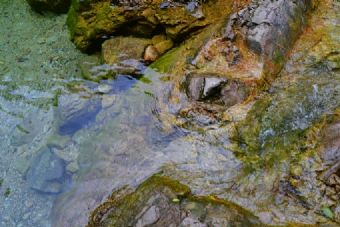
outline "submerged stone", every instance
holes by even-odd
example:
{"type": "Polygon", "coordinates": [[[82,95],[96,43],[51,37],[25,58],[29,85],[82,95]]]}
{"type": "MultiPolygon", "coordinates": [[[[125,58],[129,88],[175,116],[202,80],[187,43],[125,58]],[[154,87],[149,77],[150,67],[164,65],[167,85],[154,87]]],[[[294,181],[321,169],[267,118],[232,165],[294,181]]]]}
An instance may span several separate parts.
{"type": "Polygon", "coordinates": [[[26,177],[27,181],[31,188],[39,192],[56,194],[62,192],[64,188],[66,182],[66,178],[65,165],[64,161],[54,154],[53,154],[49,148],[44,148],[38,155],[34,160],[30,168],[27,173],[26,177]]]}
{"type": "Polygon", "coordinates": [[[79,99],[65,101],[59,108],[59,114],[62,121],[63,119],[63,123],[59,126],[58,131],[60,135],[71,135],[79,130],[95,121],[97,115],[100,111],[102,107],[101,106],[101,100],[97,98],[87,101],[83,100],[83,102],[78,100],[79,99]]]}

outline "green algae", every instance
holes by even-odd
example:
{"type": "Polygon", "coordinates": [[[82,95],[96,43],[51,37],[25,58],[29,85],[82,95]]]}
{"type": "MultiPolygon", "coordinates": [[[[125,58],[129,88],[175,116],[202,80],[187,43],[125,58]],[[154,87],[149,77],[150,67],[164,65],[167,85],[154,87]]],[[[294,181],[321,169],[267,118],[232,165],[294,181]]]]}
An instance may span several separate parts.
{"type": "MultiPolygon", "coordinates": [[[[333,33],[337,33],[333,24],[325,24],[320,18],[327,13],[327,17],[334,17],[333,12],[329,12],[326,0],[316,9],[310,19],[311,30],[306,30],[293,48],[288,65],[280,74],[281,78],[274,83],[271,88],[271,93],[262,95],[247,115],[246,119],[236,125],[233,138],[236,143],[234,149],[239,158],[245,162],[248,170],[252,170],[265,167],[272,167],[284,162],[297,163],[311,151],[315,150],[321,138],[317,135],[323,126],[323,122],[331,116],[340,105],[338,92],[340,79],[337,71],[338,53],[333,49],[340,46],[333,33]]],[[[316,7],[317,1],[315,1],[312,7],[316,7]]],[[[280,55],[277,60],[282,60],[280,55]]]]}
{"type": "MultiPolygon", "coordinates": [[[[261,222],[258,217],[254,216],[251,212],[235,204],[212,195],[204,196],[193,195],[188,187],[173,179],[160,175],[153,175],[141,184],[132,192],[124,188],[113,193],[110,198],[94,210],[89,220],[87,227],[97,227],[132,226],[136,224],[137,220],[141,218],[141,213],[145,212],[147,208],[157,206],[164,208],[164,203],[168,204],[163,212],[167,217],[172,216],[177,212],[184,214],[190,214],[191,217],[196,218],[201,222],[208,222],[219,223],[222,219],[224,224],[228,223],[230,226],[251,227],[275,227],[272,225],[268,225],[261,222]]],[[[279,226],[292,227],[310,227],[337,226],[331,223],[317,224],[310,224],[289,223],[279,226]]],[[[157,224],[154,223],[154,226],[162,226],[166,223],[169,224],[161,213],[157,220],[157,224]]],[[[171,220],[170,223],[176,223],[181,219],[171,220]]]]}
{"type": "Polygon", "coordinates": [[[117,5],[113,6],[109,0],[97,1],[92,1],[82,2],[78,0],[73,0],[68,15],[67,23],[69,28],[72,40],[79,49],[86,52],[97,49],[99,44],[103,41],[102,37],[114,34],[132,35],[142,37],[149,37],[156,32],[156,27],[162,26],[166,35],[172,39],[176,39],[191,32],[193,29],[205,26],[208,23],[204,20],[200,20],[194,17],[182,7],[172,7],[165,9],[160,9],[159,5],[162,1],[156,0],[145,2],[141,5],[135,6],[134,10],[126,10],[123,6],[117,5]],[[137,27],[142,25],[142,29],[137,27]],[[128,31],[123,30],[128,28],[128,31]]]}
{"type": "MultiPolygon", "coordinates": [[[[90,221],[87,227],[102,226],[110,227],[119,226],[126,226],[132,223],[134,218],[147,203],[154,196],[160,193],[167,197],[174,204],[169,206],[184,207],[188,206],[192,213],[200,213],[209,208],[213,214],[215,211],[224,214],[219,209],[220,206],[224,212],[229,212],[224,218],[234,224],[239,226],[250,227],[261,226],[259,220],[249,212],[236,205],[212,196],[201,197],[192,195],[190,189],[186,186],[170,178],[162,176],[154,175],[141,184],[135,191],[117,200],[116,197],[119,192],[115,193],[103,204],[96,209],[91,216],[90,221]]],[[[172,215],[170,210],[169,209],[167,215],[172,215]]]]}
{"type": "Polygon", "coordinates": [[[235,149],[235,153],[246,163],[248,168],[253,169],[268,167],[272,167],[283,162],[296,162],[301,158],[300,155],[313,148],[317,142],[317,138],[313,138],[314,141],[307,140],[315,130],[314,126],[331,110],[335,110],[340,104],[337,100],[339,99],[337,89],[339,82],[336,80],[325,85],[323,97],[313,97],[313,87],[308,80],[301,80],[299,86],[295,85],[273,96],[266,95],[258,101],[255,104],[248,114],[245,120],[241,122],[236,126],[233,138],[238,144],[235,149]]]}

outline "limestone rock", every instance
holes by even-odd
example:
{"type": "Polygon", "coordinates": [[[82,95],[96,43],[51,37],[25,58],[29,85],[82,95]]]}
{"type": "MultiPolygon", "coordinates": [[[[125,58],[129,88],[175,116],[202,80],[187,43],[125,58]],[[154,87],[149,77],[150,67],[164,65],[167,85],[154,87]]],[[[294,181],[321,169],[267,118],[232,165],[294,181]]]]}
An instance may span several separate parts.
{"type": "Polygon", "coordinates": [[[116,64],[120,62],[125,60],[132,59],[141,60],[143,57],[144,51],[149,44],[151,44],[151,40],[149,39],[129,37],[115,37],[105,41],[102,45],[102,57],[104,62],[109,65],[116,64]]]}
{"type": "Polygon", "coordinates": [[[158,51],[153,45],[149,45],[145,50],[144,57],[144,61],[148,62],[152,62],[156,60],[159,56],[160,55],[158,51]]]}
{"type": "Polygon", "coordinates": [[[169,7],[160,7],[162,1],[158,0],[146,1],[126,1],[122,0],[113,2],[108,0],[101,1],[91,0],[86,1],[74,0],[68,14],[68,24],[72,39],[77,47],[83,51],[97,50],[99,44],[113,34],[118,35],[142,37],[150,37],[158,31],[162,30],[166,36],[172,39],[176,39],[181,36],[187,34],[197,28],[205,26],[208,22],[203,19],[199,19],[194,16],[186,9],[185,4],[179,2],[169,7]]]}
{"type": "Polygon", "coordinates": [[[96,209],[91,216],[90,220],[87,227],[92,227],[99,226],[103,227],[128,226],[142,227],[149,226],[159,227],[170,226],[185,226],[189,227],[222,226],[258,227],[263,226],[257,217],[254,216],[249,212],[235,205],[223,200],[219,200],[218,198],[193,196],[187,186],[183,185],[178,182],[166,177],[156,176],[152,176],[138,187],[135,191],[122,197],[117,199],[114,192],[111,198],[96,209]]]}

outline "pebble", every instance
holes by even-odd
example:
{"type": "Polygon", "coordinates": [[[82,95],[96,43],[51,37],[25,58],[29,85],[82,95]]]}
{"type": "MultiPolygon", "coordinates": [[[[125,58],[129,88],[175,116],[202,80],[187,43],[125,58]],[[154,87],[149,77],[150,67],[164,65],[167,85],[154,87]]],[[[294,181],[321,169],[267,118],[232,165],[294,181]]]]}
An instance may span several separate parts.
{"type": "Polygon", "coordinates": [[[116,98],[114,95],[103,95],[102,98],[101,102],[102,106],[102,108],[106,108],[112,106],[116,98]]]}
{"type": "Polygon", "coordinates": [[[145,50],[144,56],[144,60],[148,62],[152,62],[156,60],[159,56],[159,54],[157,50],[153,45],[149,45],[145,50]]]}
{"type": "Polygon", "coordinates": [[[112,91],[112,87],[110,85],[104,84],[100,84],[102,85],[99,85],[97,89],[99,93],[106,94],[112,91]]]}
{"type": "Polygon", "coordinates": [[[41,152],[35,159],[31,167],[28,171],[26,178],[31,188],[36,190],[40,192],[49,193],[58,193],[62,191],[63,183],[62,183],[64,176],[64,164],[63,160],[51,152],[49,148],[45,147],[41,152]]]}
{"type": "Polygon", "coordinates": [[[27,208],[29,208],[33,207],[33,202],[31,201],[25,201],[24,203],[27,208]]]}
{"type": "Polygon", "coordinates": [[[78,171],[79,170],[79,166],[77,162],[75,161],[70,163],[66,166],[66,170],[71,173],[74,173],[78,171]]]}

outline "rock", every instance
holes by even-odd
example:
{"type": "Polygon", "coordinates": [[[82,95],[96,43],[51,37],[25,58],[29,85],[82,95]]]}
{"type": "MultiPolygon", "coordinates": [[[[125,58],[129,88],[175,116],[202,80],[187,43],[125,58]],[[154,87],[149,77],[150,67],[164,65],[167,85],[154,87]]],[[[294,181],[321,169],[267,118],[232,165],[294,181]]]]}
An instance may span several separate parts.
{"type": "Polygon", "coordinates": [[[314,1],[300,0],[292,2],[288,0],[280,0],[276,1],[266,0],[253,0],[247,6],[230,16],[225,29],[225,33],[220,37],[216,37],[210,38],[197,54],[192,63],[197,69],[195,73],[200,74],[207,72],[219,75],[227,75],[232,80],[239,81],[243,84],[246,84],[249,90],[257,89],[264,80],[270,81],[275,78],[282,68],[286,60],[288,54],[307,23],[308,13],[312,11],[314,6],[314,1]]]}
{"type": "Polygon", "coordinates": [[[111,90],[112,92],[112,87],[110,85],[106,84],[102,84],[97,87],[98,92],[102,94],[106,94],[110,92],[111,90]]]}
{"type": "Polygon", "coordinates": [[[212,95],[214,95],[214,93],[218,92],[218,88],[220,88],[223,84],[227,82],[228,81],[224,78],[212,77],[206,77],[205,79],[205,83],[203,93],[204,98],[206,98],[212,95]]]}
{"type": "Polygon", "coordinates": [[[205,81],[203,77],[193,77],[189,79],[188,87],[187,92],[189,97],[194,100],[200,100],[203,94],[205,83],[205,81]]]}
{"type": "Polygon", "coordinates": [[[136,225],[136,227],[144,227],[155,223],[160,217],[159,210],[156,206],[152,206],[146,211],[138,221],[136,225]]]}
{"type": "Polygon", "coordinates": [[[116,97],[112,95],[103,95],[102,98],[102,106],[103,108],[107,108],[113,105],[113,104],[116,99],[116,97]]]}
{"type": "Polygon", "coordinates": [[[172,40],[164,35],[157,35],[152,38],[152,43],[153,45],[156,49],[159,54],[160,55],[164,54],[167,51],[172,48],[174,44],[172,40]]]}
{"type": "Polygon", "coordinates": [[[103,226],[101,227],[130,226],[140,227],[149,226],[159,227],[170,226],[201,227],[212,226],[229,226],[252,227],[258,227],[263,226],[259,219],[247,211],[236,205],[214,197],[207,197],[193,196],[187,186],[183,185],[178,182],[166,177],[158,176],[153,176],[141,184],[134,192],[118,198],[114,194],[105,202],[96,209],[95,209],[90,218],[87,227],[103,226]]]}
{"type": "Polygon", "coordinates": [[[148,62],[152,62],[156,60],[160,55],[158,51],[153,45],[149,45],[145,50],[144,57],[144,61],[148,62]]]}
{"type": "Polygon", "coordinates": [[[66,170],[71,173],[74,173],[78,171],[79,169],[79,167],[77,161],[74,161],[70,163],[66,166],[66,170]]]}
{"type": "Polygon", "coordinates": [[[149,44],[151,44],[151,40],[149,39],[142,38],[126,37],[115,37],[105,41],[102,45],[102,55],[103,61],[107,64],[111,65],[120,63],[122,61],[130,59],[134,59],[139,60],[143,59],[143,57],[144,51],[149,44]]]}
{"type": "Polygon", "coordinates": [[[205,26],[209,23],[203,19],[198,19],[185,9],[186,5],[179,2],[168,8],[160,8],[161,0],[143,1],[134,1],[118,0],[113,4],[109,1],[105,1],[87,0],[89,1],[74,0],[68,14],[68,18],[67,22],[71,35],[72,39],[77,47],[83,51],[97,50],[99,44],[113,34],[128,36],[130,35],[138,37],[152,37],[152,35],[160,31],[165,31],[162,33],[173,40],[185,34],[189,33],[195,29],[205,26]]]}
{"type": "Polygon", "coordinates": [[[30,162],[27,158],[23,156],[18,156],[14,163],[14,165],[15,169],[21,173],[21,174],[25,174],[30,167],[30,162]]]}
{"type": "Polygon", "coordinates": [[[80,98],[76,95],[72,96],[69,95],[65,96],[61,96],[59,99],[59,104],[57,112],[59,117],[62,122],[59,126],[58,130],[60,135],[71,135],[79,130],[95,121],[97,115],[100,111],[102,107],[101,106],[101,101],[99,98],[95,98],[88,100],[80,98]]]}
{"type": "Polygon", "coordinates": [[[146,68],[146,66],[141,62],[137,60],[133,59],[128,59],[130,60],[124,60],[116,64],[108,65],[109,64],[99,65],[89,65],[82,68],[82,75],[85,79],[97,82],[99,82],[102,80],[113,79],[121,74],[124,75],[128,75],[136,77],[140,77],[143,73],[146,68]]]}
{"type": "Polygon", "coordinates": [[[62,159],[52,153],[49,148],[44,148],[33,161],[31,167],[28,171],[26,177],[28,183],[31,188],[40,192],[46,193],[50,193],[54,194],[62,192],[64,185],[66,181],[65,170],[65,164],[62,159]]]}
{"type": "Polygon", "coordinates": [[[223,102],[225,106],[229,107],[239,103],[243,102],[248,96],[247,88],[243,85],[235,81],[231,81],[231,82],[223,87],[221,91],[221,99],[223,102]]]}
{"type": "Polygon", "coordinates": [[[39,12],[47,11],[51,11],[57,13],[66,13],[68,10],[71,3],[71,0],[27,0],[27,1],[31,7],[35,10],[39,12]]]}
{"type": "Polygon", "coordinates": [[[232,106],[245,100],[247,96],[247,90],[244,85],[235,81],[229,81],[225,78],[218,77],[214,77],[209,75],[198,75],[196,76],[189,76],[187,88],[187,93],[189,97],[193,100],[198,101],[202,101],[206,100],[212,102],[221,103],[228,107],[232,106]]]}

